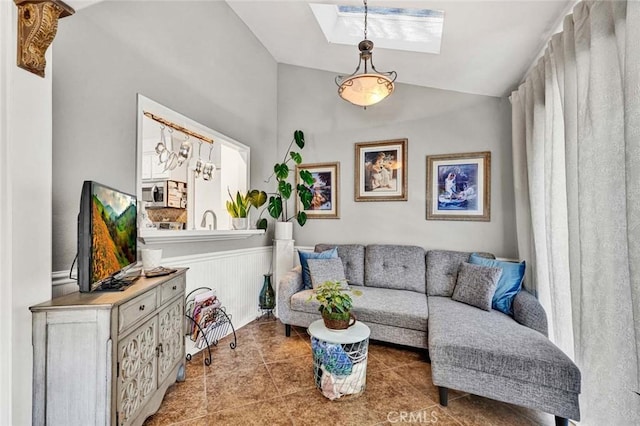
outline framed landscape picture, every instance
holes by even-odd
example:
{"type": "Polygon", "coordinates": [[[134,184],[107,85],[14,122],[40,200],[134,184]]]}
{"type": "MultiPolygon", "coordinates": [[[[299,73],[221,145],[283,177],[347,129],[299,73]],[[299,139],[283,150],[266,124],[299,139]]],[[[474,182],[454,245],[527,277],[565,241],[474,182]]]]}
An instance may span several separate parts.
{"type": "Polygon", "coordinates": [[[360,143],[355,143],[355,201],[407,201],[407,139],[397,139],[384,141],[360,143]]]}
{"type": "Polygon", "coordinates": [[[427,156],[427,182],[426,186],[427,220],[454,220],[477,221],[490,221],[490,151],[469,153],[427,156]]]}
{"type": "Polygon", "coordinates": [[[339,219],[339,162],[332,163],[301,164],[296,166],[297,184],[305,184],[300,180],[299,173],[300,170],[308,170],[314,178],[314,183],[310,188],[313,195],[311,205],[309,209],[304,209],[302,204],[298,198],[296,205],[296,213],[303,210],[307,215],[307,219],[339,219]]]}

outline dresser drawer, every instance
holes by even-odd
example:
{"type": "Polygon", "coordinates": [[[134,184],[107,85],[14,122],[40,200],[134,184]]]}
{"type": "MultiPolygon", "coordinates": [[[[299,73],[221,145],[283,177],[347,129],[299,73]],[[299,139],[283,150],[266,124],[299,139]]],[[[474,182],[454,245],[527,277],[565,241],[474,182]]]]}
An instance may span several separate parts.
{"type": "Polygon", "coordinates": [[[157,296],[156,289],[153,289],[133,299],[119,307],[118,318],[118,332],[121,333],[132,325],[137,325],[140,319],[154,312],[157,307],[157,296]]]}
{"type": "Polygon", "coordinates": [[[161,295],[161,299],[160,304],[162,305],[173,298],[179,294],[183,294],[186,284],[185,274],[183,274],[163,284],[160,289],[161,295]]]}

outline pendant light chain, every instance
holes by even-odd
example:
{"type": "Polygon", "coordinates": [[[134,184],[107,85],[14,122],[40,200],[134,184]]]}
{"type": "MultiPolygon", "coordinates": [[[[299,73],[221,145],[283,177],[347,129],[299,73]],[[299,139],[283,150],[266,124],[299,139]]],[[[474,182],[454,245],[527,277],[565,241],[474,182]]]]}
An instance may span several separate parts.
{"type": "Polygon", "coordinates": [[[367,25],[368,21],[367,19],[368,13],[368,9],[367,0],[364,0],[364,38],[366,41],[367,37],[367,25]]]}

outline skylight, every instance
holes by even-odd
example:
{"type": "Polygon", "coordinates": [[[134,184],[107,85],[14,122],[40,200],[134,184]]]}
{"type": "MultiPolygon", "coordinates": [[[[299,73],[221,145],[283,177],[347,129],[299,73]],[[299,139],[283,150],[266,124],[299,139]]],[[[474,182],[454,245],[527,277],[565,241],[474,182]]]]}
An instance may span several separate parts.
{"type": "MultiPolygon", "coordinates": [[[[440,49],[444,18],[444,12],[439,10],[380,7],[368,7],[368,38],[374,42],[377,47],[400,50],[440,54],[440,49]]],[[[364,6],[349,6],[311,3],[310,6],[328,42],[341,44],[356,45],[363,39],[364,23],[364,6]]]]}

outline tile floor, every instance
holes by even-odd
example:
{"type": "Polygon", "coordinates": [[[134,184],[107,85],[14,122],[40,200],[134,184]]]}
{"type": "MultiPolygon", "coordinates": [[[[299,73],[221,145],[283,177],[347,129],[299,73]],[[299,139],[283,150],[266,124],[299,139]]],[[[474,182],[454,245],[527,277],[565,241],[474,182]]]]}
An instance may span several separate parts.
{"type": "Polygon", "coordinates": [[[446,426],[507,425],[555,425],[551,415],[471,395],[450,391],[448,408],[440,407],[438,403],[438,392],[431,382],[430,365],[420,351],[386,345],[375,342],[370,342],[367,372],[367,386],[364,394],[354,399],[331,401],[326,399],[314,385],[309,337],[304,328],[294,327],[289,338],[285,336],[283,324],[276,320],[253,322],[237,331],[238,346],[235,350],[229,348],[230,337],[220,341],[213,351],[213,363],[206,367],[202,354],[198,354],[187,365],[187,380],[170,387],[158,412],[145,422],[145,426],[166,425],[194,426],[207,425],[350,425],[356,426],[406,424],[410,423],[446,426]]]}

